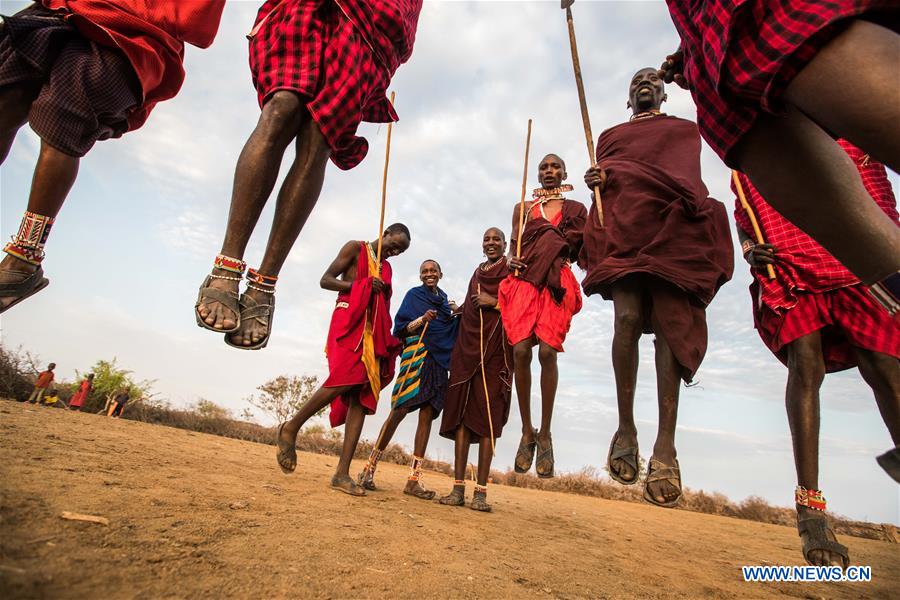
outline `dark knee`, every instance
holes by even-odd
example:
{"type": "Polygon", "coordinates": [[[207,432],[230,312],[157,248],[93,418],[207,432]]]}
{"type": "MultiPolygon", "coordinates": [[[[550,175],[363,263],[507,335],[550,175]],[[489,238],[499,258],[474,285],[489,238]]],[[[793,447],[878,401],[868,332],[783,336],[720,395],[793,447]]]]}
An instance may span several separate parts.
{"type": "Polygon", "coordinates": [[[543,344],[541,344],[538,354],[539,361],[542,367],[554,365],[556,361],[557,352],[551,347],[543,344]]]}
{"type": "Polygon", "coordinates": [[[636,310],[621,310],[615,312],[614,325],[616,334],[622,334],[631,337],[636,337],[640,334],[642,322],[641,316],[636,310]]]}
{"type": "Polygon", "coordinates": [[[790,346],[788,354],[788,360],[789,378],[794,385],[798,385],[807,390],[818,390],[824,380],[825,368],[823,356],[819,347],[803,343],[799,340],[790,346]]]}
{"type": "Polygon", "coordinates": [[[263,106],[258,129],[269,137],[275,138],[284,135],[286,131],[291,131],[291,138],[295,133],[303,115],[304,107],[299,97],[291,92],[281,91],[275,93],[263,106]]]}
{"type": "Polygon", "coordinates": [[[514,346],[513,353],[515,362],[518,364],[530,363],[532,359],[532,349],[530,345],[523,344],[514,346]]]}

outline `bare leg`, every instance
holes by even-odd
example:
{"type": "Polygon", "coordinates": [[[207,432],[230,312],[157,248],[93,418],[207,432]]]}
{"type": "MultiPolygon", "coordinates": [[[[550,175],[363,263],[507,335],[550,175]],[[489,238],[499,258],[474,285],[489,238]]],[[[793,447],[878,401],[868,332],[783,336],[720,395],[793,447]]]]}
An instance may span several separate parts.
{"type": "MultiPolygon", "coordinates": [[[[616,434],[616,445],[623,448],[637,447],[638,443],[636,426],[634,420],[633,410],[639,355],[638,343],[642,333],[643,295],[635,281],[626,279],[613,284],[612,292],[615,315],[614,336],[612,346],[612,360],[616,382],[619,422],[616,434]]],[[[622,459],[613,459],[609,466],[623,479],[629,482],[633,481],[639,473],[622,459]]]]}
{"type": "Polygon", "coordinates": [[[355,392],[359,386],[344,386],[340,387],[321,387],[315,392],[292,418],[286,422],[282,431],[282,440],[287,443],[295,443],[297,435],[304,424],[338,397],[355,392]]]}
{"type": "Polygon", "coordinates": [[[854,348],[859,362],[859,370],[864,379],[873,390],[879,410],[895,446],[900,445],[900,362],[892,356],[859,348],[854,348]]]}
{"type": "Polygon", "coordinates": [[[734,158],[768,202],[788,219],[815,239],[866,284],[875,283],[900,269],[900,231],[872,200],[863,185],[857,169],[848,156],[826,132],[799,111],[790,107],[784,116],[762,114],[734,151],[734,158]]]}
{"type": "Polygon", "coordinates": [[[37,81],[3,87],[0,91],[0,166],[5,161],[18,130],[26,123],[31,105],[40,90],[41,82],[37,81]]]}
{"type": "Polygon", "coordinates": [[[480,485],[487,485],[490,474],[490,470],[493,456],[492,452],[491,437],[479,438],[479,455],[478,464],[477,483],[480,485]]]}
{"type": "Polygon", "coordinates": [[[384,450],[388,446],[399,425],[408,413],[408,409],[404,406],[393,408],[384,423],[379,436],[380,441],[378,444],[378,450],[384,450]]]}
{"type": "MultiPolygon", "coordinates": [[[[276,182],[283,155],[288,145],[297,135],[302,124],[309,119],[301,100],[295,93],[282,91],[274,94],[264,106],[257,125],[241,152],[235,171],[231,204],[226,232],[221,253],[234,258],[242,258],[253,230],[276,182]]],[[[209,324],[221,329],[233,328],[237,315],[217,302],[211,301],[198,308],[199,315],[209,324]]],[[[238,282],[223,280],[213,280],[211,287],[234,292],[238,291],[238,282]]],[[[214,269],[213,274],[230,276],[229,272],[214,269]]]]}
{"type": "MultiPolygon", "coordinates": [[[[297,138],[296,158],[279,192],[273,223],[265,254],[259,272],[269,276],[277,276],[309,215],[317,202],[322,188],[327,161],[330,155],[330,149],[315,122],[308,118],[302,127],[297,138]]],[[[253,319],[242,324],[240,330],[231,335],[232,342],[249,346],[257,343],[267,335],[266,327],[253,319]]],[[[251,289],[244,292],[262,305],[271,303],[271,295],[251,289]]]]}
{"type": "Polygon", "coordinates": [[[365,417],[365,410],[357,398],[354,398],[350,404],[344,431],[344,441],[341,455],[335,473],[335,477],[343,479],[350,479],[349,470],[360,436],[365,417]]]}
{"type": "Polygon", "coordinates": [[[455,440],[455,449],[454,472],[455,482],[452,491],[447,495],[440,498],[439,503],[445,505],[456,506],[460,506],[464,505],[465,499],[465,481],[469,450],[471,439],[471,432],[464,424],[460,424],[456,431],[455,440]]]}
{"type": "Polygon", "coordinates": [[[875,23],[858,19],[832,40],[794,78],[786,91],[786,99],[830,132],[847,139],[896,171],[900,171],[900,97],[897,86],[897,58],[900,54],[900,35],[875,23]]]}
{"type": "Polygon", "coordinates": [[[554,405],[558,384],[558,364],[557,359],[558,351],[543,342],[539,342],[539,360],[541,367],[541,382],[542,404],[541,426],[538,436],[539,440],[545,445],[550,441],[550,430],[554,405]]]}
{"type": "MultiPolygon", "coordinates": [[[[40,153],[34,175],[28,205],[28,211],[50,217],[56,217],[77,177],[80,159],[63,153],[42,141],[40,153]]],[[[10,255],[6,255],[0,263],[0,283],[14,283],[22,281],[38,269],[38,265],[33,265],[10,255]]],[[[17,298],[11,297],[0,298],[0,307],[6,307],[17,298]]]]}
{"type": "Polygon", "coordinates": [[[528,339],[516,344],[513,349],[514,363],[514,372],[516,391],[522,422],[522,442],[529,443],[534,441],[534,430],[531,415],[531,372],[532,350],[532,340],[528,339]]]}
{"type": "Polygon", "coordinates": [[[433,408],[430,404],[422,407],[419,411],[418,422],[414,444],[414,454],[420,457],[424,457],[426,452],[432,426],[434,414],[433,408]]]}
{"type": "MultiPolygon", "coordinates": [[[[818,489],[820,404],[819,391],[825,375],[825,369],[820,332],[815,332],[796,340],[788,345],[788,367],[789,371],[786,394],[786,406],[792,438],[798,484],[808,489],[818,489]]],[[[815,565],[842,565],[840,556],[824,550],[815,550],[810,552],[809,560],[815,565]]],[[[818,512],[805,506],[795,505],[799,519],[818,512]]]]}
{"type": "MultiPolygon", "coordinates": [[[[676,359],[668,343],[662,335],[657,334],[655,340],[655,360],[657,375],[657,385],[659,412],[658,435],[654,446],[652,458],[657,460],[668,466],[674,466],[676,457],[675,436],[680,385],[681,366],[676,359]]],[[[681,494],[681,490],[668,481],[655,481],[647,484],[648,492],[660,503],[673,501],[681,494]]],[[[654,330],[658,332],[662,330],[654,313],[654,330]]]]}

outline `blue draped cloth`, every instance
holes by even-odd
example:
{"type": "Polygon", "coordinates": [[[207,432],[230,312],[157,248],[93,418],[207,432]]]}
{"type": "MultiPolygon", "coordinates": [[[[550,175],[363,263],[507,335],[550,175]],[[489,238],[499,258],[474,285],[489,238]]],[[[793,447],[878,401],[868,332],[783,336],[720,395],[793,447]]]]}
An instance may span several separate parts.
{"type": "MultiPolygon", "coordinates": [[[[408,291],[394,318],[394,335],[403,340],[402,331],[413,321],[420,317],[429,310],[436,310],[438,317],[429,323],[422,341],[429,356],[443,369],[449,370],[451,353],[455,342],[458,330],[458,319],[453,316],[448,300],[447,294],[438,287],[434,293],[424,284],[408,291]]],[[[411,336],[421,333],[421,329],[416,332],[410,332],[411,336]]]]}

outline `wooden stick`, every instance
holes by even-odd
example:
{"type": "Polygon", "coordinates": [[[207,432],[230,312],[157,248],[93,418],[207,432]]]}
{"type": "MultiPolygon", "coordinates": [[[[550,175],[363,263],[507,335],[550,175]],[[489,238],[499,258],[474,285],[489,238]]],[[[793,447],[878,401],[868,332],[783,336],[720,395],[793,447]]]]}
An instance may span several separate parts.
{"type": "MultiPolygon", "coordinates": [[[[405,373],[397,384],[399,392],[402,392],[403,386],[408,378],[410,373],[412,364],[416,357],[418,350],[415,350],[410,359],[410,367],[408,367],[405,373]]],[[[383,438],[386,422],[385,422],[379,434],[379,436],[374,447],[375,451],[380,446],[383,438]]],[[[416,343],[417,346],[421,344],[428,327],[429,323],[426,322],[416,343]]]]}
{"type": "MultiPolygon", "coordinates": [[[[578,53],[572,12],[570,7],[566,7],[566,14],[572,59],[584,130],[589,156],[589,160],[592,167],[596,166],[596,157],[594,144],[583,81],[578,53]]],[[[600,228],[604,228],[604,216],[599,186],[594,186],[595,203],[600,228]]]]}
{"type": "MultiPolygon", "coordinates": [[[[530,147],[530,143],[532,128],[532,119],[528,119],[528,123],[526,143],[525,158],[521,191],[520,203],[519,226],[518,231],[516,257],[521,258],[522,237],[525,223],[525,203],[527,180],[530,147]]],[[[519,274],[518,269],[516,269],[515,274],[519,274]]]]}
{"type": "MultiPolygon", "coordinates": [[[[495,447],[495,443],[490,406],[490,399],[486,377],[484,360],[485,356],[484,347],[484,329],[483,310],[479,306],[480,338],[480,345],[481,371],[483,384],[485,393],[487,414],[488,418],[490,437],[491,441],[492,455],[496,457],[495,447]]],[[[477,289],[479,296],[482,290],[479,283],[477,289]]]]}
{"type": "MultiPolygon", "coordinates": [[[[383,175],[380,220],[378,234],[378,242],[376,262],[376,276],[380,278],[381,274],[381,263],[385,213],[386,203],[387,178],[390,155],[392,127],[393,122],[389,122],[387,128],[387,135],[385,161],[383,175]]],[[[391,91],[390,103],[393,107],[395,98],[395,92],[391,91]]]]}
{"type": "MultiPolygon", "coordinates": [[[[747,214],[750,220],[758,244],[765,244],[764,238],[753,210],[746,198],[743,188],[736,170],[732,170],[732,180],[736,188],[740,203],[747,214]]],[[[772,264],[766,264],[769,280],[776,280],[776,275],[772,264]]]]}

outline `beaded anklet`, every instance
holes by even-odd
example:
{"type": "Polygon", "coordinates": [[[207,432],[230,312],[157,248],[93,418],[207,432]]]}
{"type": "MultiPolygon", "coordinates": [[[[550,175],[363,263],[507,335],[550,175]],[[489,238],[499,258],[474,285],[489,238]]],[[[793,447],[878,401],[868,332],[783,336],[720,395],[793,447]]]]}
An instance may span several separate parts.
{"type": "Polygon", "coordinates": [[[250,289],[271,295],[275,293],[275,286],[278,278],[275,276],[269,276],[261,274],[256,269],[250,268],[247,273],[248,287],[250,289]]]}
{"type": "Polygon", "coordinates": [[[243,275],[246,268],[246,262],[240,259],[234,258],[220,254],[216,256],[214,263],[214,267],[223,270],[243,275]]]}
{"type": "Polygon", "coordinates": [[[17,234],[11,238],[11,242],[7,243],[4,248],[4,252],[18,259],[33,265],[40,265],[45,256],[44,247],[56,218],[38,214],[27,210],[23,217],[17,234]]]}
{"type": "Polygon", "coordinates": [[[826,500],[821,490],[810,490],[802,486],[798,485],[795,491],[795,503],[800,506],[804,506],[817,511],[826,511],[826,500]]]}

